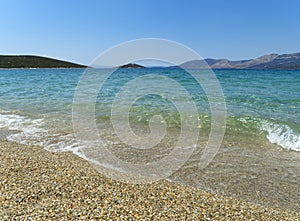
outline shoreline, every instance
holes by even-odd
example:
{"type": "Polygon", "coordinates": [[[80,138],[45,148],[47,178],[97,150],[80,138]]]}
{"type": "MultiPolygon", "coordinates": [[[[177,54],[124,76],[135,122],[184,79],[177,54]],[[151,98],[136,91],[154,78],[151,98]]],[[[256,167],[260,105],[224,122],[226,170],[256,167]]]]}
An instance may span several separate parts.
{"type": "Polygon", "coordinates": [[[143,220],[147,219],[162,220],[205,220],[209,218],[215,220],[232,220],[236,219],[243,220],[300,220],[300,213],[286,209],[275,209],[250,203],[240,200],[209,193],[200,189],[185,186],[167,181],[160,181],[149,184],[128,184],[115,181],[104,176],[96,171],[89,163],[70,152],[58,153],[49,152],[40,147],[23,145],[6,141],[0,141],[0,161],[1,165],[0,180],[0,220],[21,219],[42,220],[51,219],[69,220],[74,218],[84,220],[99,219],[130,220],[143,220]]]}
{"type": "MultiPolygon", "coordinates": [[[[53,68],[49,67],[38,67],[34,68],[26,67],[24,68],[0,68],[0,70],[34,70],[38,69],[36,70],[41,69],[45,70],[48,69],[77,69],[75,70],[80,69],[87,69],[83,67],[57,67],[53,68]]],[[[87,68],[89,68],[88,66],[87,68]]]]}

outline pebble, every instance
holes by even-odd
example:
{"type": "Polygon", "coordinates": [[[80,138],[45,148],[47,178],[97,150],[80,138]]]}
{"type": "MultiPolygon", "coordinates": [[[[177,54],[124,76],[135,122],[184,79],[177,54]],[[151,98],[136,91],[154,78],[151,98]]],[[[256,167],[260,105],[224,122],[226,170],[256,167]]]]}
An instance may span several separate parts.
{"type": "Polygon", "coordinates": [[[26,146],[1,140],[0,145],[0,220],[290,220],[295,221],[300,220],[300,213],[295,211],[270,208],[264,206],[256,205],[239,200],[206,192],[202,190],[184,186],[166,181],[161,181],[149,184],[128,184],[115,181],[100,174],[86,161],[70,153],[51,153],[39,147],[26,146]]]}

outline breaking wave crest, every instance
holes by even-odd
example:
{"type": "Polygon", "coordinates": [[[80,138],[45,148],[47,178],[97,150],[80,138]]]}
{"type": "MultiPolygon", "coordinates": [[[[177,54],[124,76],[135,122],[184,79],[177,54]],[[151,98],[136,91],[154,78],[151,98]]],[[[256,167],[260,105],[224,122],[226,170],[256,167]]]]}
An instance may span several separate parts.
{"type": "Polygon", "coordinates": [[[263,131],[267,132],[267,138],[270,142],[278,145],[286,149],[297,151],[300,151],[300,134],[296,132],[292,129],[289,126],[280,124],[272,123],[267,121],[263,121],[261,127],[263,131]]]}

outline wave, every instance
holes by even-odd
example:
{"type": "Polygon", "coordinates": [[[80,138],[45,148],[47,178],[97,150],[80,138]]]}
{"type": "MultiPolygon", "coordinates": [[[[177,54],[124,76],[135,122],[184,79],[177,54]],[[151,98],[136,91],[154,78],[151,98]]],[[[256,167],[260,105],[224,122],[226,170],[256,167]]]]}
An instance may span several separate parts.
{"type": "Polygon", "coordinates": [[[241,117],[235,118],[234,116],[232,122],[240,122],[241,124],[235,123],[227,124],[227,129],[233,129],[229,126],[234,126],[234,134],[243,132],[242,135],[261,135],[269,141],[269,142],[277,145],[284,149],[296,151],[300,151],[300,133],[293,129],[284,122],[274,122],[274,120],[257,117],[251,117],[241,117]]]}
{"type": "MultiPolygon", "coordinates": [[[[6,111],[1,111],[0,116],[0,132],[3,130],[8,131],[7,140],[23,144],[41,146],[50,151],[59,152],[71,151],[80,156],[79,150],[83,147],[81,143],[77,142],[72,132],[64,132],[52,130],[48,127],[45,119],[41,118],[33,119],[27,116],[18,115],[18,114],[6,111]]],[[[300,151],[300,134],[285,124],[272,122],[272,121],[264,119],[251,117],[240,117],[233,119],[233,122],[240,122],[239,124],[231,123],[234,128],[234,134],[241,130],[245,131],[247,133],[251,132],[256,134],[260,132],[265,132],[259,134],[265,134],[269,142],[276,144],[285,149],[296,151],[300,151]]],[[[230,122],[228,122],[227,129],[230,129],[230,122]]]]}
{"type": "Polygon", "coordinates": [[[15,114],[9,114],[9,112],[5,112],[1,111],[0,118],[0,129],[10,131],[6,139],[9,141],[15,142],[28,145],[32,145],[41,146],[50,151],[57,152],[76,151],[79,147],[79,146],[72,134],[67,133],[63,134],[51,132],[46,128],[46,123],[43,118],[33,119],[23,116],[15,114]]]}
{"type": "Polygon", "coordinates": [[[261,129],[266,132],[267,132],[267,138],[270,142],[278,145],[284,148],[289,150],[300,151],[300,134],[296,132],[287,125],[273,123],[265,120],[266,121],[263,121],[261,125],[261,129]]]}

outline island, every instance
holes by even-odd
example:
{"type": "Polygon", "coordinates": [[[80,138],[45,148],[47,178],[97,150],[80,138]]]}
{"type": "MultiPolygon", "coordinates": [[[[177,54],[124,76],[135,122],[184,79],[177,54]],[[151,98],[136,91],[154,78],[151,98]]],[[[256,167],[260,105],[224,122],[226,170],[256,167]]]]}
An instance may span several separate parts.
{"type": "Polygon", "coordinates": [[[70,62],[60,60],[56,59],[39,56],[29,55],[0,55],[0,68],[86,68],[87,66],[70,62]]]}
{"type": "Polygon", "coordinates": [[[133,63],[129,63],[124,65],[118,66],[118,68],[146,68],[144,66],[137,64],[133,63]]]}

